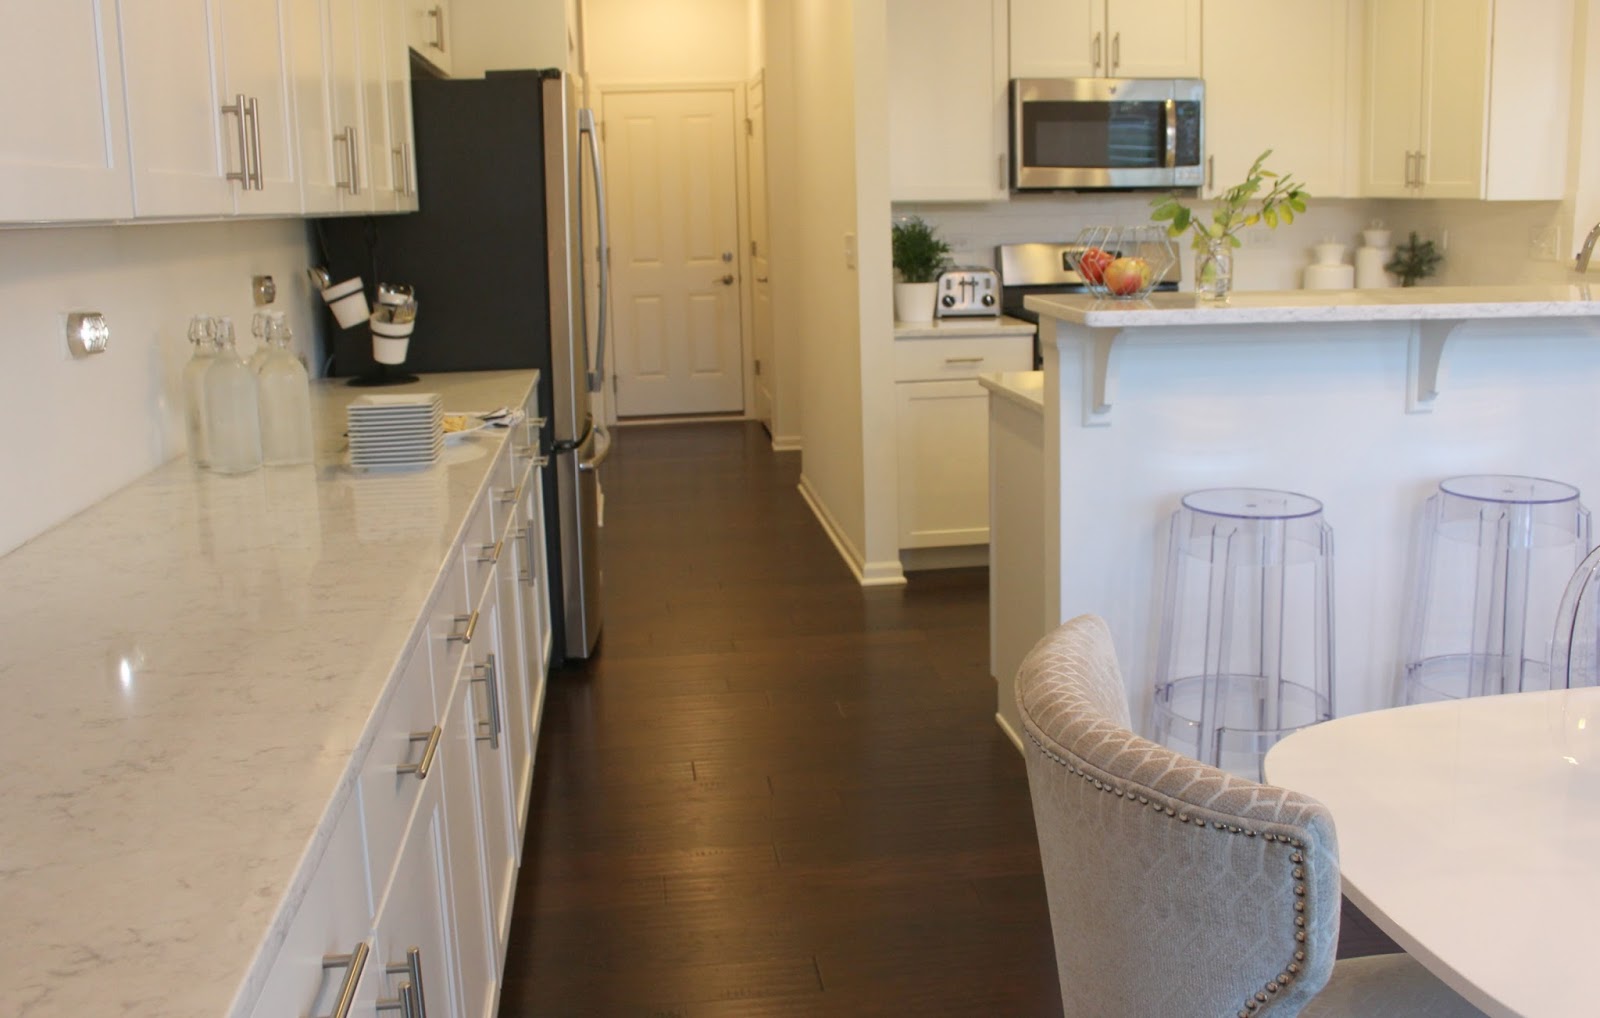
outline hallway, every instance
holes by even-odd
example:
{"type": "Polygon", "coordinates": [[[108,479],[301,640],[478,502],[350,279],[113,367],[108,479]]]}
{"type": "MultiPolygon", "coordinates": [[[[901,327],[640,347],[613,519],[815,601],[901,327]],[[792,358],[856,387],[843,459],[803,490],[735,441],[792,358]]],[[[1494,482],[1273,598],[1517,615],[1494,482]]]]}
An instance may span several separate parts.
{"type": "Polygon", "coordinates": [[[797,495],[799,454],[773,454],[758,424],[700,424],[624,429],[606,473],[606,620],[601,653],[591,664],[552,675],[536,764],[532,811],[503,989],[502,1015],[784,1016],[881,1014],[1059,1015],[1049,928],[1022,759],[994,723],[994,686],[987,672],[987,579],[982,570],[926,574],[905,588],[861,589],[797,495]]]}

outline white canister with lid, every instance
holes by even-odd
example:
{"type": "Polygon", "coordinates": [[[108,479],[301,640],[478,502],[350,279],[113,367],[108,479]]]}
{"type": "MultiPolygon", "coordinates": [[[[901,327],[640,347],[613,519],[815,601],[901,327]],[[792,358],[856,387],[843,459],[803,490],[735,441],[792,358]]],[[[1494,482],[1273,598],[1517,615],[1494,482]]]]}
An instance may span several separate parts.
{"type": "Polygon", "coordinates": [[[1350,289],[1354,281],[1354,268],[1343,260],[1347,248],[1345,244],[1330,240],[1312,246],[1316,261],[1305,269],[1303,287],[1309,290],[1327,290],[1350,289]]]}
{"type": "Polygon", "coordinates": [[[1365,289],[1394,287],[1395,283],[1393,277],[1383,269],[1391,257],[1391,231],[1382,227],[1382,223],[1374,223],[1372,227],[1362,231],[1363,245],[1357,249],[1355,257],[1355,287],[1365,289]]]}

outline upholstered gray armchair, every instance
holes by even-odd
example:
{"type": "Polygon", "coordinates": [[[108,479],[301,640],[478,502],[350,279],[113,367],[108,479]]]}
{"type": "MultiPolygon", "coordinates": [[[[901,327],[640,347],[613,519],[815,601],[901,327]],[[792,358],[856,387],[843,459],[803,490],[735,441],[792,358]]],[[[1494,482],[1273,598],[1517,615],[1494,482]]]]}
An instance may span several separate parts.
{"type": "Polygon", "coordinates": [[[1290,1015],[1431,1018],[1481,1015],[1404,954],[1335,963],[1341,896],[1337,844],[1331,815],[1320,803],[1296,792],[1241,779],[1147,741],[1131,731],[1125,693],[1109,632],[1101,619],[1082,615],[1043,638],[1021,665],[1016,688],[1066,1018],[1116,1016],[1155,1018],[1282,1018],[1290,1015]]]}

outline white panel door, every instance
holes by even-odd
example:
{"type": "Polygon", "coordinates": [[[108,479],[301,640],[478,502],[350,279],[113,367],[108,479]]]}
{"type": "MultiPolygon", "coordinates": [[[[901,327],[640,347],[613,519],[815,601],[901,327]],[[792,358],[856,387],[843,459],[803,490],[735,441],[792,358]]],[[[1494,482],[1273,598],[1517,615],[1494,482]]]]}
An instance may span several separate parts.
{"type": "Polygon", "coordinates": [[[391,40],[404,53],[403,41],[390,39],[393,28],[387,9],[399,0],[357,0],[362,102],[362,121],[360,143],[363,184],[372,188],[372,208],[376,211],[393,211],[399,208],[397,165],[390,139],[391,63],[389,53],[391,40]]]}
{"type": "Polygon", "coordinates": [[[254,181],[251,186],[235,188],[235,212],[253,215],[296,214],[302,211],[289,66],[290,53],[285,14],[278,0],[214,0],[213,15],[217,22],[219,90],[225,102],[232,103],[242,94],[249,101],[248,144],[254,181]]]}
{"type": "Polygon", "coordinates": [[[116,10],[112,0],[0,0],[6,31],[0,33],[0,90],[10,99],[0,106],[0,221],[128,218],[133,212],[116,10]]]}
{"type": "Polygon", "coordinates": [[[308,214],[339,212],[341,204],[339,164],[334,137],[333,100],[334,56],[332,52],[328,0],[284,0],[290,73],[293,85],[295,146],[298,155],[303,209],[308,214]]]}
{"type": "Polygon", "coordinates": [[[440,723],[443,730],[435,768],[441,771],[448,862],[457,966],[455,974],[461,1018],[491,1018],[499,963],[491,935],[488,904],[474,762],[476,739],[469,682],[464,678],[454,684],[449,704],[440,723]]]}
{"type": "Polygon", "coordinates": [[[519,859],[515,843],[512,765],[512,744],[506,732],[510,710],[507,698],[510,662],[505,652],[504,627],[498,584],[499,567],[491,568],[478,610],[480,617],[478,633],[465,655],[464,664],[468,671],[463,680],[469,689],[466,722],[475,734],[475,768],[490,919],[497,977],[509,931],[512,898],[519,859]]]}
{"type": "Polygon", "coordinates": [[[233,211],[233,190],[241,185],[225,178],[230,165],[237,170],[242,161],[240,118],[220,108],[233,100],[221,98],[213,56],[218,41],[208,0],[185,0],[160,4],[122,0],[119,9],[131,164],[133,168],[135,214],[141,217],[220,215],[233,211]]]}
{"type": "Polygon", "coordinates": [[[1415,197],[1412,185],[1413,153],[1420,147],[1423,67],[1424,0],[1385,0],[1368,4],[1366,34],[1365,144],[1363,153],[1362,194],[1373,197],[1415,197]]]}
{"type": "Polygon", "coordinates": [[[757,79],[747,91],[747,113],[749,120],[747,135],[747,162],[749,178],[749,222],[753,248],[750,261],[752,306],[751,324],[755,379],[751,402],[751,414],[771,432],[773,407],[775,400],[775,370],[771,298],[765,108],[763,80],[757,79]]]}
{"type": "Polygon", "coordinates": [[[415,169],[409,52],[405,43],[405,6],[396,0],[390,0],[385,7],[386,29],[384,51],[386,68],[388,144],[389,162],[392,167],[391,185],[395,194],[395,207],[401,211],[416,211],[419,206],[415,184],[415,169]]]}
{"type": "Polygon", "coordinates": [[[521,503],[519,498],[499,540],[500,556],[496,572],[499,604],[503,623],[499,632],[501,649],[500,692],[505,708],[502,719],[504,735],[502,746],[509,772],[509,792],[512,809],[512,854],[515,859],[520,859],[527,818],[532,769],[532,748],[528,697],[531,650],[526,644],[523,620],[530,606],[524,604],[526,587],[519,581],[523,566],[522,547],[516,533],[521,529],[521,503]]]}
{"type": "Polygon", "coordinates": [[[940,547],[988,542],[988,392],[974,379],[945,381],[906,382],[896,383],[898,452],[899,547],[904,548],[940,547]]]}
{"type": "MultiPolygon", "coordinates": [[[[1424,55],[1422,161],[1418,174],[1424,196],[1432,198],[1482,198],[1491,20],[1490,0],[1452,0],[1448,4],[1435,0],[1427,5],[1424,55]]],[[[1554,153],[1553,158],[1562,158],[1565,153],[1554,153]]]]}
{"type": "Polygon", "coordinates": [[[1084,77],[1105,75],[1104,0],[1011,0],[1009,17],[1010,55],[1010,76],[1018,78],[1084,77]]]}
{"type": "MultiPolygon", "coordinates": [[[[446,825],[440,782],[424,782],[416,811],[401,848],[389,894],[377,913],[370,955],[358,994],[358,1005],[350,1012],[358,1015],[405,1014],[445,1016],[452,1014],[450,935],[451,915],[451,886],[445,845],[446,825]],[[411,994],[412,1006],[378,1011],[378,1001],[397,1001],[405,994],[411,994]],[[369,993],[376,998],[368,1007],[361,1006],[369,993]]],[[[436,762],[436,766],[448,766],[447,762],[436,762]]]]}
{"type": "Polygon", "coordinates": [[[1328,0],[1304,7],[1298,14],[1297,44],[1288,47],[1280,43],[1282,0],[1206,0],[1204,28],[1206,100],[1207,196],[1239,183],[1255,157],[1268,148],[1273,151],[1270,167],[1293,173],[1317,197],[1344,197],[1356,194],[1356,182],[1348,175],[1346,153],[1355,137],[1349,108],[1348,55],[1350,0],[1328,0]],[[1279,86],[1263,88],[1263,82],[1277,82],[1279,86]]]}
{"type": "Polygon", "coordinates": [[[363,76],[362,46],[363,36],[361,20],[367,0],[327,0],[329,13],[328,25],[330,92],[335,171],[340,193],[340,211],[350,212],[374,209],[374,192],[365,145],[369,134],[366,127],[364,105],[371,93],[363,76]]]}
{"type": "Polygon", "coordinates": [[[450,17],[450,5],[448,0],[402,0],[403,30],[404,43],[445,76],[452,75],[451,43],[449,37],[450,17]]]}
{"type": "Polygon", "coordinates": [[[1201,0],[1106,0],[1107,59],[1110,77],[1199,77],[1201,73],[1201,0]]]}
{"type": "Polygon", "coordinates": [[[612,93],[604,97],[604,110],[615,348],[615,397],[618,417],[737,412],[744,409],[737,250],[738,238],[733,92],[709,91],[612,93]]]}

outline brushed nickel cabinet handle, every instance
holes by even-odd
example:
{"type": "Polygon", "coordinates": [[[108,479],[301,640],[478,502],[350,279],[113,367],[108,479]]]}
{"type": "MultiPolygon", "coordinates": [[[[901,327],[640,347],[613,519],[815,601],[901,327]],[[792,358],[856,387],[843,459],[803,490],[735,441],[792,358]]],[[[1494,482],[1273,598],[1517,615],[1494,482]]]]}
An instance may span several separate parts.
{"type": "Polygon", "coordinates": [[[1111,68],[1113,72],[1117,71],[1120,67],[1120,31],[1113,35],[1112,46],[1112,55],[1111,68]]]}
{"type": "Polygon", "coordinates": [[[466,623],[463,631],[459,633],[453,633],[447,636],[447,642],[458,641],[465,645],[471,643],[479,617],[479,610],[475,609],[469,616],[455,616],[455,622],[460,623],[466,623]]]}
{"type": "Polygon", "coordinates": [[[491,564],[498,563],[503,548],[504,538],[492,545],[487,544],[482,546],[482,552],[477,560],[480,563],[484,563],[491,564]]]}
{"type": "Polygon", "coordinates": [[[410,743],[425,742],[425,747],[420,761],[397,766],[396,771],[400,774],[415,774],[419,781],[427,778],[434,760],[442,733],[442,727],[436,724],[430,731],[412,732],[409,736],[410,743]]]}
{"type": "Polygon", "coordinates": [[[1214,155],[1207,156],[1206,185],[1208,191],[1214,190],[1214,181],[1215,177],[1214,168],[1214,155]]]}
{"type": "Polygon", "coordinates": [[[537,468],[544,468],[548,466],[550,457],[542,455],[532,459],[532,465],[537,468]]]}
{"type": "Polygon", "coordinates": [[[435,27],[434,37],[428,44],[442,53],[446,52],[445,29],[445,12],[443,6],[435,6],[427,11],[427,16],[433,19],[435,27]]]}
{"type": "Polygon", "coordinates": [[[402,981],[397,988],[399,994],[394,998],[379,998],[374,1003],[374,1010],[380,1012],[399,1010],[403,1018],[420,1018],[416,1003],[413,985],[408,981],[402,981]]]}
{"type": "Polygon", "coordinates": [[[368,957],[371,947],[363,940],[356,947],[351,954],[323,956],[322,969],[347,968],[346,974],[340,985],[333,1011],[328,1015],[319,1018],[348,1018],[355,999],[356,988],[368,957]]]}
{"type": "Polygon", "coordinates": [[[1425,151],[1419,150],[1416,154],[1416,187],[1421,188],[1426,186],[1426,155],[1425,151]]]}
{"type": "Polygon", "coordinates": [[[251,189],[250,155],[246,119],[248,106],[247,97],[239,92],[232,104],[219,107],[223,115],[231,115],[235,116],[236,132],[236,139],[239,151],[241,169],[237,172],[228,172],[224,175],[226,180],[239,182],[245,190],[251,189]]]}
{"type": "Polygon", "coordinates": [[[262,149],[258,100],[254,97],[249,98],[246,113],[250,126],[250,135],[252,143],[252,158],[251,183],[256,191],[264,190],[264,178],[262,156],[262,149]]]}
{"type": "Polygon", "coordinates": [[[484,683],[489,705],[489,719],[485,722],[478,722],[479,728],[486,724],[490,730],[487,735],[480,734],[476,736],[479,741],[488,741],[491,749],[498,750],[502,725],[500,711],[498,677],[495,654],[486,654],[486,664],[473,666],[475,674],[470,681],[484,683]]]}
{"type": "Polygon", "coordinates": [[[497,502],[501,504],[510,504],[516,501],[520,497],[520,493],[519,489],[504,489],[497,493],[497,502]]]}
{"type": "Polygon", "coordinates": [[[1092,50],[1092,65],[1093,69],[1097,70],[1102,66],[1103,48],[1103,33],[1097,32],[1094,36],[1091,44],[1092,50]]]}
{"type": "Polygon", "coordinates": [[[976,364],[984,361],[986,357],[980,356],[967,356],[965,357],[946,357],[943,362],[948,365],[969,364],[976,364]]]}
{"type": "Polygon", "coordinates": [[[425,993],[419,947],[413,946],[406,951],[406,962],[386,965],[387,973],[393,975],[406,975],[408,980],[402,983],[402,998],[406,987],[411,989],[413,1013],[418,1018],[426,1018],[427,1013],[425,993]]]}

